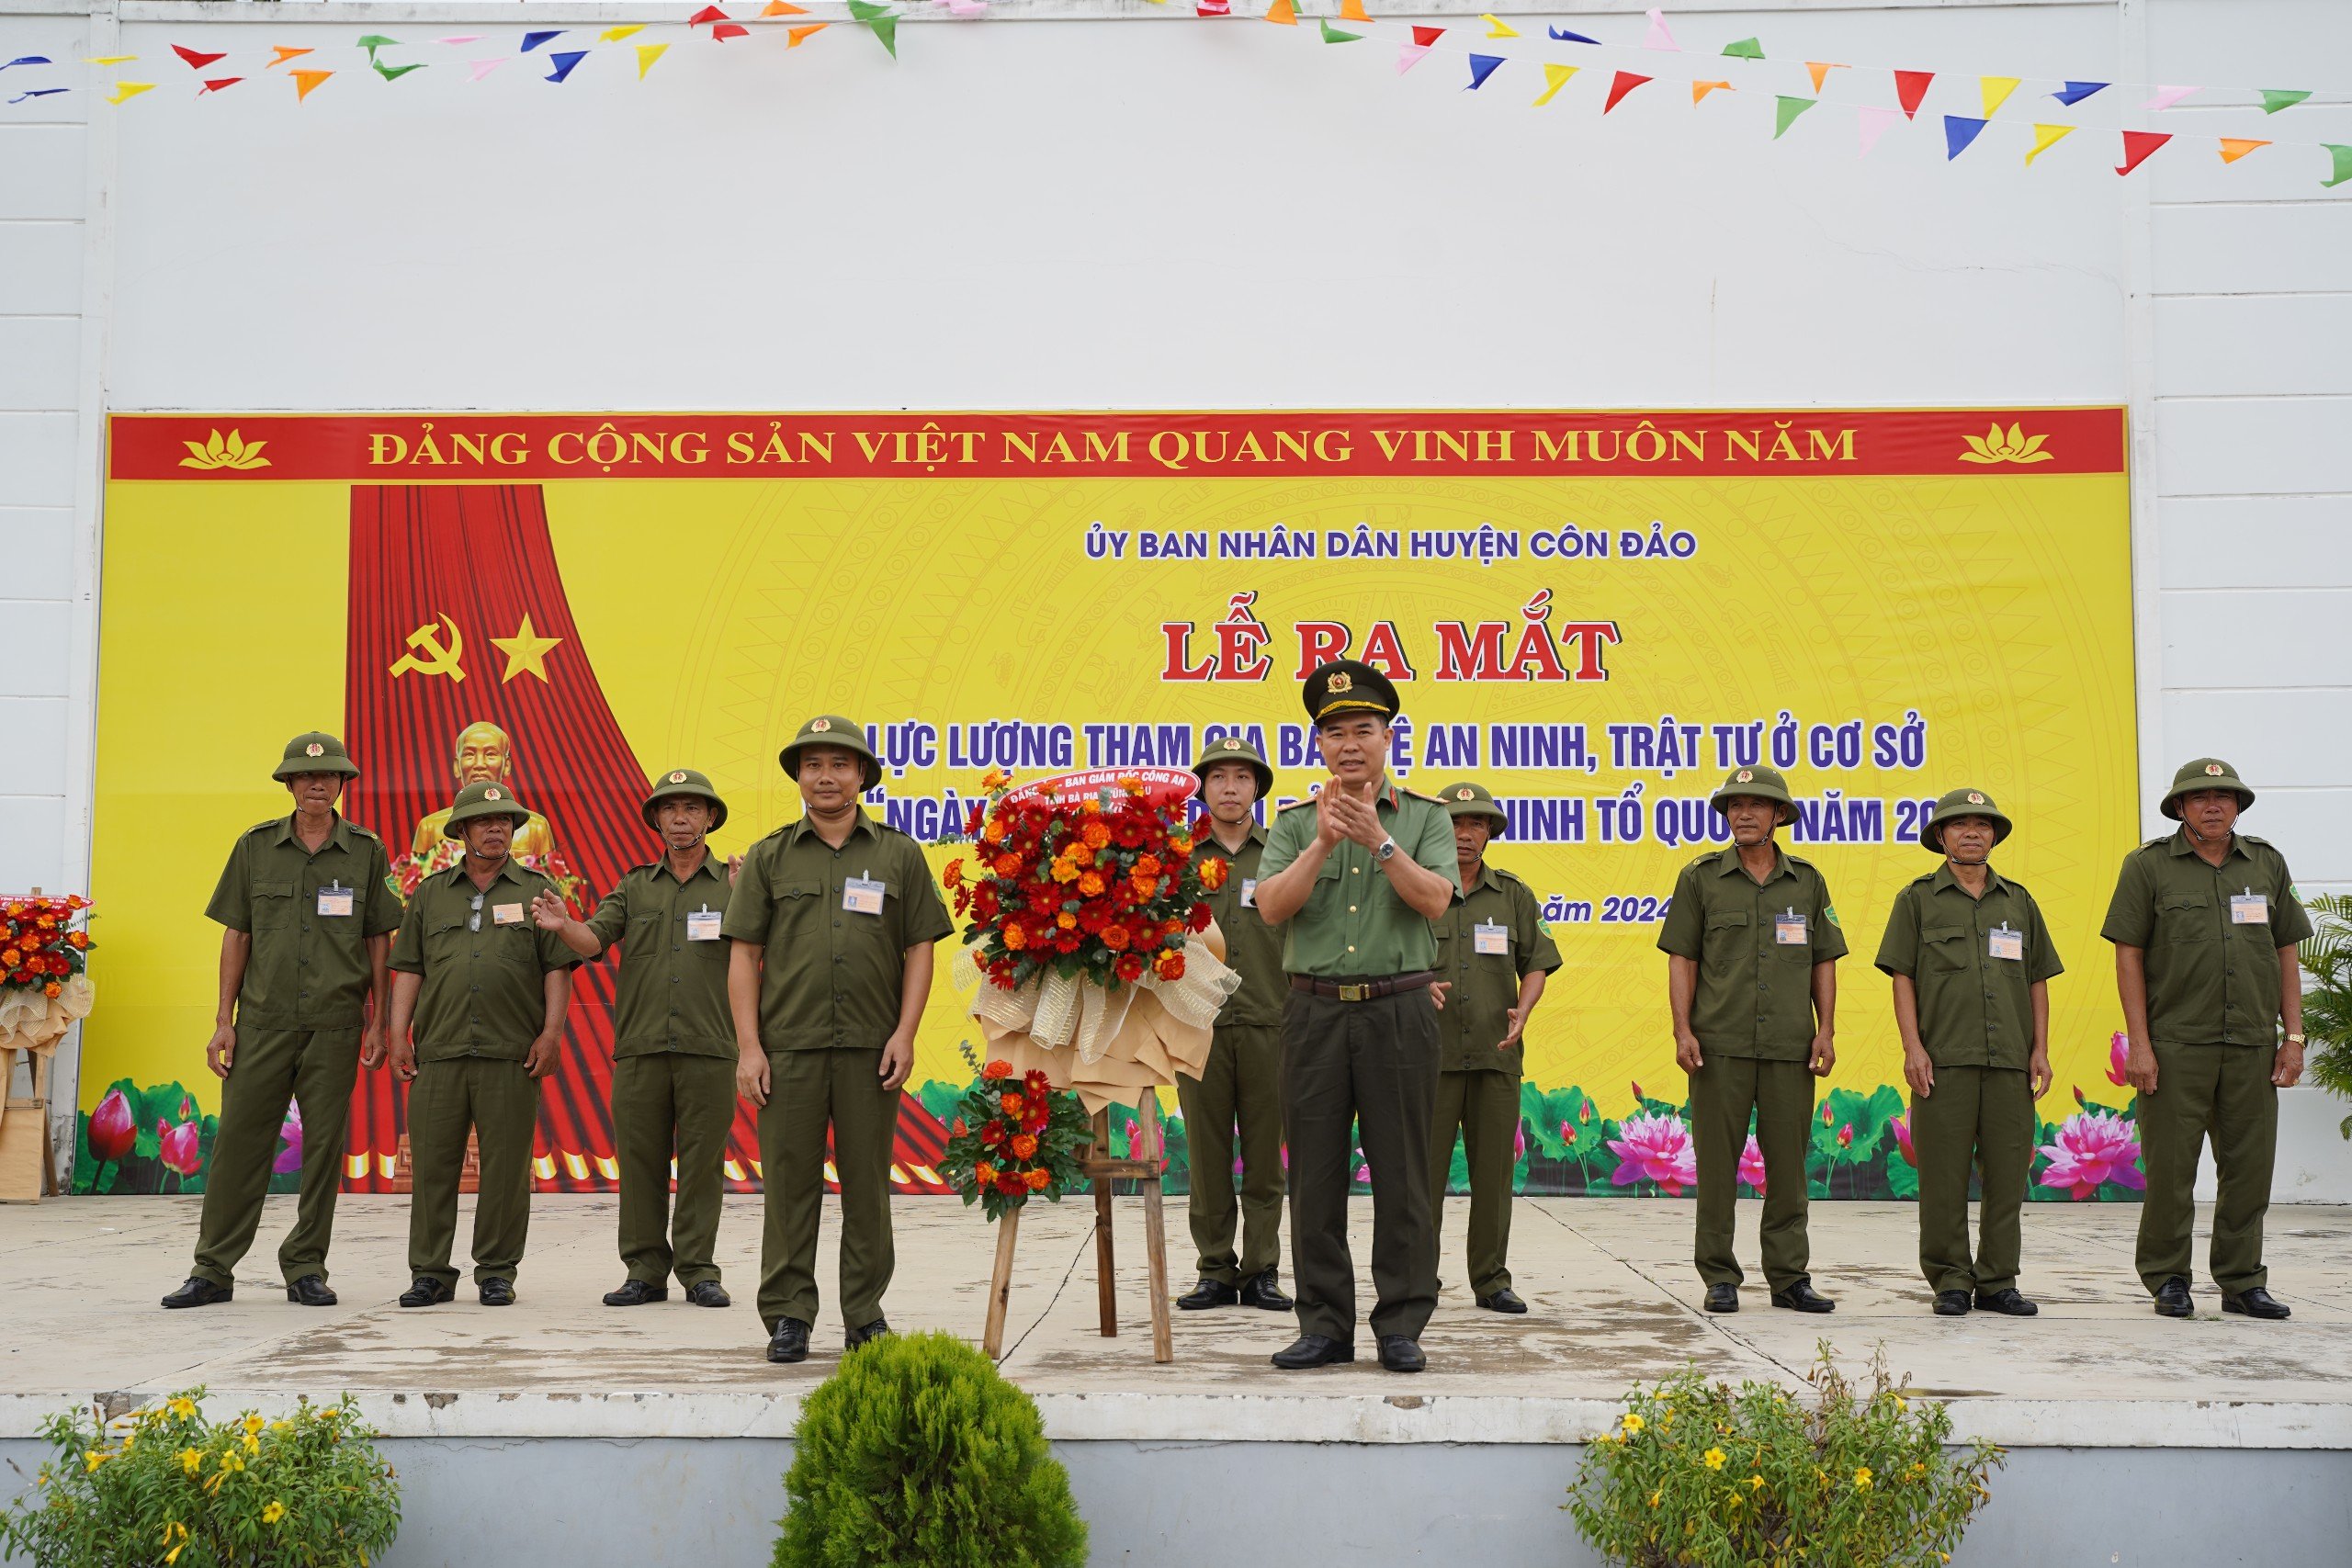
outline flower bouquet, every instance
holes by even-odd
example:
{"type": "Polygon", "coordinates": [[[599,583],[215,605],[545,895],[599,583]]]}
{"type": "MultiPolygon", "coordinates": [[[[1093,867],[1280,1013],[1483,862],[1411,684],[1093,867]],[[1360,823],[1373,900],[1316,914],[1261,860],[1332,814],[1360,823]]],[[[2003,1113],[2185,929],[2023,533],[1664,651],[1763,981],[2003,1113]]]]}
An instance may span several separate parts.
{"type": "Polygon", "coordinates": [[[74,1021],[86,1016],[95,1005],[95,989],[85,972],[91,940],[75,923],[91,904],[78,896],[61,897],[34,896],[0,900],[0,1049],[44,1049],[53,1046],[74,1021]]]}
{"type": "Polygon", "coordinates": [[[1079,1151],[1091,1138],[1090,1122],[1075,1096],[1054,1091],[1044,1071],[1034,1069],[1017,1079],[1008,1061],[989,1060],[957,1106],[939,1170],[968,1204],[979,1201],[990,1221],[1022,1206],[1034,1192],[1054,1201],[1084,1182],[1079,1151]]]}

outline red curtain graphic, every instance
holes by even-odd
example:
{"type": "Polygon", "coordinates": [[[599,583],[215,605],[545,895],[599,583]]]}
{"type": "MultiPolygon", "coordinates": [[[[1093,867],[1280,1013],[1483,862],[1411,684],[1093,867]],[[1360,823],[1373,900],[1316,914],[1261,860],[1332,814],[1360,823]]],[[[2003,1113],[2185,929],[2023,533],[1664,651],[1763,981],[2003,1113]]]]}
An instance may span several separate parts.
{"type": "MultiPolygon", "coordinates": [[[[537,817],[515,848],[557,879],[579,916],[659,847],[639,816],[645,776],[605,701],[567,601],[538,486],[353,487],[346,662],[346,742],[365,771],[345,804],[351,818],[382,836],[405,888],[457,852],[437,829],[463,777],[500,777],[537,817]]],[[[616,1183],[610,1109],[614,962],[576,967],[561,1063],[544,1087],[534,1174],[540,1190],[611,1190],[616,1183]]],[[[351,1191],[405,1191],[404,1088],[383,1072],[363,1074],[356,1090],[345,1182],[351,1191]]],[[[903,1100],[894,1178],[901,1190],[946,1191],[935,1174],[946,1131],[910,1096],[903,1100]]],[[[752,1110],[740,1104],[727,1158],[730,1188],[756,1190],[758,1148],[752,1110]]]]}

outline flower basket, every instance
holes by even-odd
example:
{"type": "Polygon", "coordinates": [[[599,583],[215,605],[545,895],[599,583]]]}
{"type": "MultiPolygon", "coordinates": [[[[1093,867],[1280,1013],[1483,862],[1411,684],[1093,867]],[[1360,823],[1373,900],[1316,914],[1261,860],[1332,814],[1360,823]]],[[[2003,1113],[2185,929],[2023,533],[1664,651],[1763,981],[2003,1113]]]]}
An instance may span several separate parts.
{"type": "Polygon", "coordinates": [[[49,897],[36,893],[0,899],[0,1201],[35,1201],[57,1187],[54,1157],[48,1134],[48,1064],[56,1045],[74,1023],[93,1011],[96,990],[85,971],[91,941],[80,923],[91,904],[80,896],[49,897]],[[29,1098],[12,1097],[16,1054],[21,1050],[33,1055],[32,1084],[29,1098]]]}

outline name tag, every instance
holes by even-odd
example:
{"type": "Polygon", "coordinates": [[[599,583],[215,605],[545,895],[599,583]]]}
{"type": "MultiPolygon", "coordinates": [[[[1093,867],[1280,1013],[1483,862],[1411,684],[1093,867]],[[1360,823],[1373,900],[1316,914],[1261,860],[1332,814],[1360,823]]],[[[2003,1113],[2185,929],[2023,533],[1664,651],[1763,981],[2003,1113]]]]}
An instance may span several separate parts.
{"type": "Polygon", "coordinates": [[[2231,920],[2233,925],[2260,925],[2268,923],[2269,918],[2267,895],[2249,891],[2230,897],[2231,920]]]}
{"type": "Polygon", "coordinates": [[[354,890],[342,886],[338,884],[317,890],[317,914],[322,917],[348,918],[354,914],[354,890]]]}
{"type": "Polygon", "coordinates": [[[1807,919],[1792,910],[1774,919],[1775,942],[1780,945],[1804,946],[1808,943],[1807,919]]]}
{"type": "Polygon", "coordinates": [[[1499,924],[1481,923],[1474,926],[1474,938],[1475,953],[1481,954],[1508,954],[1510,948],[1510,935],[1508,927],[1499,924]]]}
{"type": "Polygon", "coordinates": [[[1996,960],[2023,961],[2023,933],[2003,926],[1988,932],[1989,955],[1996,960]]]}
{"type": "Polygon", "coordinates": [[[1255,890],[1257,886],[1257,880],[1253,878],[1244,878],[1240,885],[1239,902],[1241,908],[1255,908],[1255,890]]]}
{"type": "Polygon", "coordinates": [[[525,920],[525,908],[520,902],[492,905],[492,916],[494,924],[498,926],[519,925],[525,920]]]}
{"type": "Polygon", "coordinates": [[[877,916],[883,913],[885,890],[884,883],[861,876],[848,879],[843,887],[842,907],[845,911],[877,916]]]}
{"type": "Polygon", "coordinates": [[[685,918],[687,940],[691,942],[714,942],[720,939],[721,916],[720,912],[706,908],[688,912],[685,918]]]}

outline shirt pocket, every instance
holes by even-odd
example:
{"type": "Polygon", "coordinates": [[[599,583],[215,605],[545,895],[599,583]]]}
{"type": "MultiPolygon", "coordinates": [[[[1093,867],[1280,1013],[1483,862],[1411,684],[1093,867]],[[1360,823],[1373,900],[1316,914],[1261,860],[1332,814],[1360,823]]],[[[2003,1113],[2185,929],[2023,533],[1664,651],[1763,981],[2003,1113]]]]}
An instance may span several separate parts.
{"type": "Polygon", "coordinates": [[[1709,967],[1720,972],[1728,970],[1747,961],[1753,939],[1751,912],[1742,909],[1710,911],[1707,915],[1702,952],[1709,967]]]}
{"type": "Polygon", "coordinates": [[[424,926],[421,943],[426,966],[431,969],[467,961],[471,955],[470,944],[475,934],[468,929],[466,917],[459,916],[429,921],[424,926]]]}
{"type": "Polygon", "coordinates": [[[2157,938],[2165,944],[2209,942],[2215,936],[2214,903],[2211,895],[2203,893],[2170,893],[2160,896],[2157,904],[2157,938]]]}
{"type": "Polygon", "coordinates": [[[793,941],[816,939],[820,931],[820,922],[824,916],[826,886],[823,882],[815,880],[781,881],[772,886],[766,945],[774,947],[793,941]]]}
{"type": "Polygon", "coordinates": [[[1968,927],[1922,928],[1920,934],[1920,970],[1928,974],[1948,974],[1959,972],[1968,967],[1971,960],[1970,941],[1974,932],[1968,927]]]}
{"type": "Polygon", "coordinates": [[[296,924],[297,901],[295,885],[289,881],[250,884],[249,891],[252,925],[254,931],[288,930],[296,924]]]}

